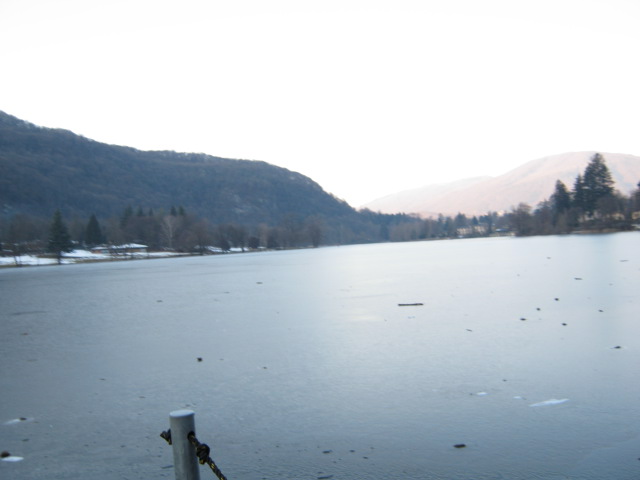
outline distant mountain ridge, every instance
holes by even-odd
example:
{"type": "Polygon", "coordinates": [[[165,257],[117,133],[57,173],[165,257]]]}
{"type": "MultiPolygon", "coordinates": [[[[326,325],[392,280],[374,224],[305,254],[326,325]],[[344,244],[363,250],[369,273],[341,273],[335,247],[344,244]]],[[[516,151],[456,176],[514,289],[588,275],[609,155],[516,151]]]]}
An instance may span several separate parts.
{"type": "Polygon", "coordinates": [[[391,194],[372,201],[362,206],[375,211],[401,211],[413,213],[419,212],[423,210],[425,206],[425,199],[437,199],[471,187],[492,178],[489,176],[481,176],[462,179],[448,183],[432,184],[391,194]]]}
{"type": "MultiPolygon", "coordinates": [[[[572,152],[533,160],[502,175],[495,177],[479,177],[462,180],[446,184],[431,185],[386,196],[368,203],[364,207],[384,213],[412,213],[427,217],[434,217],[439,214],[454,215],[461,213],[468,215],[482,215],[490,211],[501,212],[508,211],[522,202],[534,207],[540,202],[550,197],[553,192],[557,180],[562,180],[570,190],[577,175],[583,173],[589,161],[596,152],[572,152]]],[[[640,157],[626,154],[598,152],[602,154],[615,182],[615,188],[626,196],[635,189],[640,178],[640,157]]]]}

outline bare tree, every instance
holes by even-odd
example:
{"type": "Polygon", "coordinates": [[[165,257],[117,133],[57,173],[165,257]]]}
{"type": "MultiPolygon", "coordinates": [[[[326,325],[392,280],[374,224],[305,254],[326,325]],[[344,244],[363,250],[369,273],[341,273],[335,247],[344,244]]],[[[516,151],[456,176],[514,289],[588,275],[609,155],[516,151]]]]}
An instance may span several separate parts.
{"type": "Polygon", "coordinates": [[[161,235],[165,245],[168,249],[173,250],[174,246],[174,241],[176,237],[180,222],[179,217],[172,215],[167,215],[162,218],[162,220],[160,224],[161,228],[161,235]]]}

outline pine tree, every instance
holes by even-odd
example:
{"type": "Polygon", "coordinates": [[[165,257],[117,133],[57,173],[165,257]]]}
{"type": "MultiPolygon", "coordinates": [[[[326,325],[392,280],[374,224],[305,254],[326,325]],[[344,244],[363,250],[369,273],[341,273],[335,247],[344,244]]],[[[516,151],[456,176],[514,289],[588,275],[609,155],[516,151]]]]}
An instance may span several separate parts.
{"type": "Polygon", "coordinates": [[[555,224],[559,216],[568,211],[571,206],[571,196],[565,184],[561,181],[557,179],[554,192],[551,196],[550,200],[553,219],[554,224],[555,224]]]}
{"type": "Polygon", "coordinates": [[[103,235],[99,224],[94,213],[90,218],[86,228],[85,235],[85,243],[90,247],[98,245],[103,242],[103,235]]]}
{"type": "Polygon", "coordinates": [[[67,253],[73,251],[73,246],[67,227],[63,221],[60,210],[56,210],[54,214],[50,229],[48,244],[48,251],[56,254],[56,257],[59,264],[61,263],[62,255],[63,253],[67,253]]]}
{"type": "Polygon", "coordinates": [[[121,217],[120,222],[120,226],[121,228],[125,228],[133,215],[133,209],[131,205],[128,205],[125,209],[122,216],[121,217]]]}
{"type": "Polygon", "coordinates": [[[596,153],[591,159],[585,170],[583,178],[585,211],[592,216],[598,206],[598,202],[603,198],[612,195],[614,191],[613,187],[614,183],[609,170],[601,154],[596,153]]]}
{"type": "Polygon", "coordinates": [[[635,212],[640,212],[640,182],[638,182],[637,187],[637,189],[633,192],[632,193],[630,199],[630,205],[632,214],[632,218],[637,219],[635,212]]]}
{"type": "Polygon", "coordinates": [[[582,211],[586,210],[586,190],[583,179],[582,175],[579,174],[575,180],[574,185],[571,196],[571,204],[582,211]]]}

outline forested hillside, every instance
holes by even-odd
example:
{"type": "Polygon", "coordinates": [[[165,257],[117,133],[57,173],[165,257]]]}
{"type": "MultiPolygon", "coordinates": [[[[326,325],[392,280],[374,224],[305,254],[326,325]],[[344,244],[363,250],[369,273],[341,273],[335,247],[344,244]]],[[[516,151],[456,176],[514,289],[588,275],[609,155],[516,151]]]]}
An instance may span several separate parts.
{"type": "Polygon", "coordinates": [[[128,147],[102,144],[65,130],[39,127],[0,111],[0,199],[5,219],[21,214],[48,220],[57,208],[65,218],[88,220],[94,213],[103,223],[112,217],[122,218],[128,210],[154,216],[178,207],[190,216],[205,220],[212,225],[228,225],[254,230],[259,226],[281,227],[290,230],[321,229],[312,242],[304,235],[294,235],[300,243],[314,243],[321,234],[323,243],[346,243],[383,240],[389,224],[415,220],[403,215],[382,215],[357,212],[345,202],[324,191],[316,182],[301,174],[260,161],[226,159],[202,154],[167,151],[142,151],[128,147]]]}
{"type": "Polygon", "coordinates": [[[64,130],[40,128],[0,112],[0,202],[17,211],[50,216],[52,208],[60,208],[66,216],[95,214],[102,217],[118,214],[128,205],[154,208],[181,205],[187,210],[215,222],[264,223],[278,222],[286,213],[304,217],[319,214],[335,217],[353,215],[354,211],[349,205],[328,194],[316,183],[303,175],[259,161],[233,160],[198,154],[190,154],[167,151],[140,151],[132,148],[102,144],[64,130]]]}

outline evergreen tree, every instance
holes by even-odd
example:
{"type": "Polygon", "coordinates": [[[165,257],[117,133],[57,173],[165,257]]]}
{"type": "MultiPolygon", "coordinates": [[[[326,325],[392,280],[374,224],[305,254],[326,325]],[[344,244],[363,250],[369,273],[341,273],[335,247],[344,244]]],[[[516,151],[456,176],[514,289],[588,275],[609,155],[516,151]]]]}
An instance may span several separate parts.
{"type": "Polygon", "coordinates": [[[550,200],[544,200],[537,205],[533,213],[532,224],[532,234],[537,235],[544,235],[553,233],[553,226],[555,225],[553,216],[554,216],[553,208],[550,200]]]}
{"type": "Polygon", "coordinates": [[[559,217],[567,212],[571,206],[571,196],[565,184],[561,181],[557,180],[555,187],[554,193],[552,194],[550,199],[552,216],[552,221],[554,225],[557,223],[559,217]]]}
{"type": "Polygon", "coordinates": [[[584,211],[586,210],[586,190],[582,175],[579,174],[576,178],[574,184],[573,190],[571,196],[571,201],[572,205],[581,210],[584,211]]]}
{"type": "Polygon", "coordinates": [[[124,229],[127,225],[130,219],[133,215],[133,209],[131,205],[128,205],[125,209],[121,218],[120,223],[120,227],[124,229]]]}
{"type": "Polygon", "coordinates": [[[48,251],[56,254],[57,260],[60,265],[61,262],[62,254],[73,250],[73,246],[67,227],[63,221],[60,210],[56,210],[54,214],[50,229],[48,243],[48,251]]]}
{"type": "Polygon", "coordinates": [[[592,216],[598,206],[598,202],[603,198],[612,195],[614,191],[613,187],[614,183],[609,170],[601,154],[596,153],[591,159],[585,170],[583,178],[585,211],[592,216]]]}
{"type": "Polygon", "coordinates": [[[87,225],[85,233],[85,243],[90,247],[98,245],[103,243],[103,235],[95,214],[92,214],[87,225]]]}

